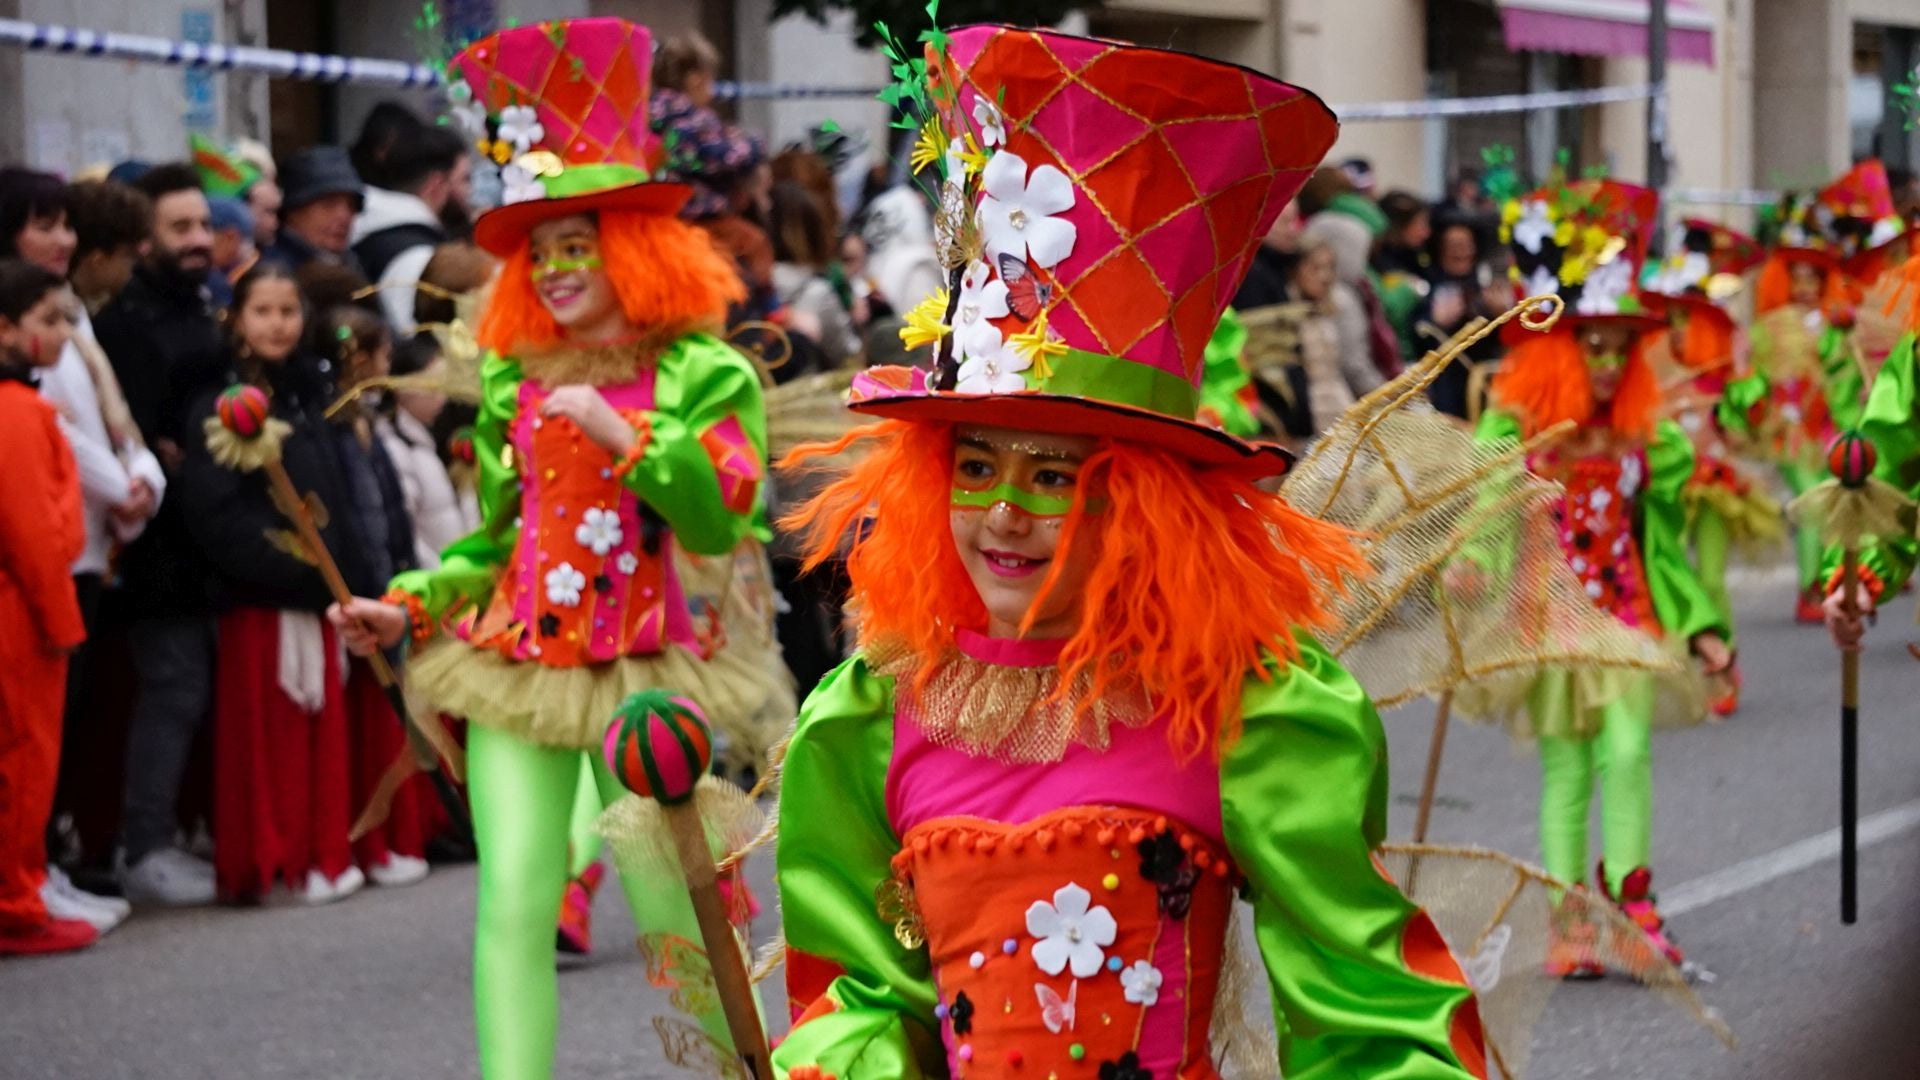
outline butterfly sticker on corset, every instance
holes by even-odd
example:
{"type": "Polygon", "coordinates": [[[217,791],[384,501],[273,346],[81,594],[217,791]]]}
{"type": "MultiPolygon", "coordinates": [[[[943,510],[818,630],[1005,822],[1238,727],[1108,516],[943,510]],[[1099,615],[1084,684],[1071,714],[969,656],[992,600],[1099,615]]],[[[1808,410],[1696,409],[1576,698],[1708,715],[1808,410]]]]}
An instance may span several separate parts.
{"type": "Polygon", "coordinates": [[[1036,997],[1041,1008],[1043,1022],[1051,1033],[1057,1034],[1074,1029],[1076,1017],[1078,979],[1070,984],[1069,994],[1064,1000],[1050,987],[1044,984],[1035,984],[1036,997]]]}
{"type": "Polygon", "coordinates": [[[1008,303],[1011,310],[1018,318],[1029,321],[1037,317],[1050,303],[1054,289],[1052,285],[1040,281],[1027,262],[1016,256],[1004,252],[998,255],[998,267],[1000,276],[1008,290],[1008,303]]]}

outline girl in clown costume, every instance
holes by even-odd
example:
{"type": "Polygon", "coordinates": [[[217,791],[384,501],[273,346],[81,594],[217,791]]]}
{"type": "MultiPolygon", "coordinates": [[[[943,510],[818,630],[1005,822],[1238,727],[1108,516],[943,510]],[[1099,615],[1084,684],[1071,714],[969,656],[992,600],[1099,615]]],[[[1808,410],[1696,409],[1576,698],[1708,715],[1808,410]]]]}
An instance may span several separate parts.
{"type": "MultiPolygon", "coordinates": [[[[483,397],[474,437],[482,528],[446,549],[438,569],[399,576],[383,600],[357,600],[330,615],[356,653],[411,639],[410,684],[419,697],[470,722],[467,765],[480,867],[475,953],[475,1003],[482,1075],[517,1079],[550,1075],[556,1039],[554,929],[567,879],[569,820],[585,751],[597,747],[604,720],[629,692],[665,684],[696,694],[719,727],[763,698],[760,674],[726,659],[698,629],[673,566],[674,545],[708,556],[728,555],[752,527],[763,473],[764,426],[759,379],[750,362],[711,334],[742,289],[731,267],[702,234],[675,217],[689,190],[647,180],[657,154],[646,123],[650,40],[645,28],[614,19],[589,19],[512,29],[475,43],[453,59],[450,74],[470,90],[459,112],[505,160],[506,205],[479,218],[475,241],[505,261],[478,325],[483,397]]],[[[684,890],[626,877],[621,881],[643,937],[669,945],[698,938],[684,890]]],[[[597,754],[588,754],[602,803],[618,789],[597,754]]],[[[702,1019],[717,1039],[727,1038],[717,1008],[702,1019]]]]}
{"type": "MultiPolygon", "coordinates": [[[[1737,327],[1726,306],[1740,290],[1744,274],[1763,258],[1757,241],[1705,219],[1686,219],[1672,255],[1649,276],[1642,297],[1651,313],[1665,315],[1669,333],[1651,344],[1655,370],[1666,390],[1668,411],[1693,442],[1696,468],[1682,494],[1686,504],[1687,538],[1699,579],[1731,632],[1733,613],[1726,583],[1728,557],[1731,550],[1769,545],[1781,538],[1781,508],[1735,462],[1716,410],[1734,373],[1737,327]]],[[[1730,666],[1711,705],[1717,716],[1737,711],[1741,681],[1738,666],[1730,666]]]]}
{"type": "MultiPolygon", "coordinates": [[[[1532,438],[1567,420],[1577,426],[1535,450],[1528,462],[1534,472],[1565,485],[1559,536],[1565,556],[1595,604],[1678,650],[1692,649],[1712,673],[1729,667],[1725,622],[1686,559],[1681,491],[1695,475],[1693,446],[1679,425],[1660,418],[1660,387],[1646,356],[1646,335],[1662,325],[1646,316],[1635,291],[1636,269],[1645,256],[1633,228],[1653,218],[1654,192],[1611,181],[1588,180],[1538,191],[1506,215],[1518,273],[1529,295],[1559,292],[1570,314],[1554,331],[1515,342],[1491,387],[1492,406],[1478,426],[1482,439],[1532,438]]],[[[1504,689],[1504,704],[1463,699],[1467,712],[1508,713],[1522,735],[1538,741],[1542,767],[1540,839],[1545,870],[1566,882],[1586,880],[1590,806],[1596,775],[1603,792],[1603,852],[1596,883],[1646,934],[1642,947],[1612,950],[1629,958],[1655,948],[1677,965],[1683,956],[1665,932],[1651,892],[1651,730],[1661,688],[1651,673],[1548,668],[1504,689]]],[[[1598,929],[1585,913],[1585,897],[1570,893],[1555,911],[1547,967],[1551,975],[1580,978],[1602,975],[1598,929]]],[[[1455,584],[1462,590],[1487,589],[1488,558],[1462,564],[1455,584]]]]}
{"type": "Polygon", "coordinates": [[[1432,923],[1376,868],[1386,809],[1383,729],[1364,691],[1311,637],[1335,580],[1362,565],[1350,534],[1297,512],[1256,482],[1286,469],[1286,455],[1194,421],[1207,342],[1266,228],[1334,139],[1335,120],[1315,97],[1248,71],[1180,54],[1000,26],[932,35],[926,80],[906,87],[930,167],[942,171],[952,289],[908,321],[935,350],[934,369],[876,368],[855,381],[853,407],[882,419],[820,454],[859,445],[866,454],[793,517],[817,566],[845,544],[861,648],[809,697],[785,757],[777,864],[795,1027],[773,1055],[780,1077],[1214,1077],[1208,1024],[1230,943],[1225,921],[1236,892],[1250,899],[1281,1036],[1271,1059],[1290,1077],[1486,1075],[1476,1001],[1432,923]]]}

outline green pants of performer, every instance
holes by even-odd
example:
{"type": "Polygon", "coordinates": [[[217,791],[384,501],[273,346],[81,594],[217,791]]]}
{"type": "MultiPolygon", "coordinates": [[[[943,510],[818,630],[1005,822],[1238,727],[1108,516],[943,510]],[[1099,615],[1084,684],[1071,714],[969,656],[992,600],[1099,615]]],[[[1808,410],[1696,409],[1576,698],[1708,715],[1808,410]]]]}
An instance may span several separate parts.
{"type": "MultiPolygon", "coordinates": [[[[1799,526],[1795,530],[1795,547],[1799,586],[1803,590],[1817,583],[1823,556],[1823,543],[1817,529],[1799,526]]],[[[1779,470],[1791,493],[1797,496],[1817,485],[1827,477],[1824,471],[1818,464],[1790,463],[1780,465],[1779,470]]]]}
{"type": "Polygon", "coordinates": [[[1652,796],[1651,755],[1651,721],[1654,687],[1651,678],[1638,678],[1629,689],[1606,707],[1603,726],[1591,740],[1543,736],[1538,740],[1543,774],[1540,807],[1540,842],[1545,870],[1571,883],[1584,881],[1588,872],[1588,840],[1591,797],[1597,772],[1602,794],[1602,835],[1608,887],[1617,896],[1621,881],[1635,868],[1648,865],[1650,857],[1652,796]]]}
{"type": "MultiPolygon", "coordinates": [[[[1692,523],[1691,536],[1696,575],[1725,625],[1731,628],[1734,624],[1730,596],[1725,582],[1731,538],[1725,517],[1707,505],[1697,507],[1692,523]]],[[[1727,643],[1730,648],[1735,644],[1730,636],[1727,643]]]]}
{"type": "MultiPolygon", "coordinates": [[[[618,783],[595,754],[541,747],[476,724],[470,726],[467,762],[475,832],[480,854],[474,961],[475,1019],[482,1075],[490,1080],[544,1080],[552,1075],[557,1036],[558,998],[555,965],[555,928],[569,871],[569,838],[584,757],[591,762],[597,805],[603,806],[622,794],[618,783]]],[[[639,882],[624,874],[621,881],[639,933],[666,932],[699,941],[698,929],[687,894],[678,882],[639,882]]],[[[709,1034],[731,1047],[723,1017],[701,1017],[709,1034]]]]}
{"type": "Polygon", "coordinates": [[[581,755],[578,786],[574,799],[569,831],[569,878],[578,877],[599,859],[603,844],[596,828],[597,820],[604,807],[596,777],[597,755],[584,751],[581,755]]]}

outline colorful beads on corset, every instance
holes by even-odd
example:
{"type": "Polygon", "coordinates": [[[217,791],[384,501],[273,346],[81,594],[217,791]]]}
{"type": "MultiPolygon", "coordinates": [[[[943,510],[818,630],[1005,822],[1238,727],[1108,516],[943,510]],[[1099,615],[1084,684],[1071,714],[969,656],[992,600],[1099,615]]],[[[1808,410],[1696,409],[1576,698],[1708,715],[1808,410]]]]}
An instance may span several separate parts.
{"type": "MultiPolygon", "coordinates": [[[[517,660],[533,660],[552,667],[569,667],[658,652],[668,644],[698,645],[671,562],[671,536],[614,472],[614,458],[566,418],[543,418],[539,412],[548,392],[530,379],[522,383],[510,441],[521,482],[521,523],[510,571],[502,577],[485,612],[461,628],[468,640],[517,660]]],[[[654,373],[648,368],[636,382],[599,388],[616,410],[634,412],[652,407],[654,373]]]]}
{"type": "Polygon", "coordinates": [[[1658,636],[1661,631],[1654,612],[1635,531],[1636,505],[1648,477],[1644,453],[1635,451],[1623,454],[1598,454],[1561,462],[1551,474],[1564,485],[1565,495],[1555,514],[1562,549],[1591,601],[1626,623],[1658,636]]]}
{"type": "Polygon", "coordinates": [[[1220,848],[1203,836],[1148,810],[1072,806],[1016,826],[963,817],[938,818],[910,829],[893,864],[899,887],[910,891],[940,993],[937,1013],[953,1077],[1039,1077],[1215,1080],[1206,1040],[1236,876],[1220,848]]]}

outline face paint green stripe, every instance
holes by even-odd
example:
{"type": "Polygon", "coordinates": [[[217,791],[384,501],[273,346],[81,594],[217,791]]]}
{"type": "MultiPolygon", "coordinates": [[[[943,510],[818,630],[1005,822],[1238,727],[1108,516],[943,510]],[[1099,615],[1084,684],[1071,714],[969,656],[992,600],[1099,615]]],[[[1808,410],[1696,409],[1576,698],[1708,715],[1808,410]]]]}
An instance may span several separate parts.
{"type": "Polygon", "coordinates": [[[1065,516],[1072,510],[1073,500],[1071,496],[1052,496],[1029,492],[1010,483],[1003,483],[990,489],[975,492],[955,487],[952,498],[953,505],[971,508],[988,509],[998,502],[1004,501],[1034,516],[1045,517],[1065,516]]]}
{"type": "Polygon", "coordinates": [[[559,274],[589,270],[599,270],[604,266],[600,256],[588,256],[579,259],[571,260],[557,260],[532,269],[532,276],[536,281],[559,274]]]}

